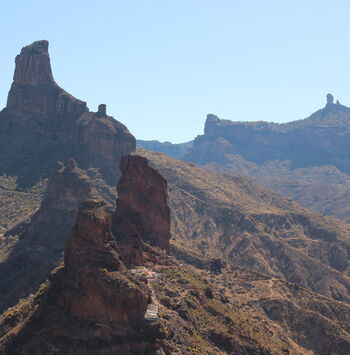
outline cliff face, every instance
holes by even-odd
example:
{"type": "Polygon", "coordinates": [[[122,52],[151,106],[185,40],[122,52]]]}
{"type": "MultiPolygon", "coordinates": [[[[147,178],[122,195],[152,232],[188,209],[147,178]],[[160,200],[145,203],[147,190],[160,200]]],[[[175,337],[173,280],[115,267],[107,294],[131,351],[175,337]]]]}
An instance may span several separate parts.
{"type": "Polygon", "coordinates": [[[17,56],[15,61],[16,65],[13,81],[8,97],[6,109],[10,114],[12,112],[21,114],[25,113],[35,116],[35,119],[43,119],[44,121],[49,117],[52,121],[59,117],[63,119],[68,116],[79,116],[88,110],[85,102],[76,99],[67,93],[56,84],[53,78],[48,50],[49,43],[43,39],[21,49],[21,53],[17,56]]]}
{"type": "Polygon", "coordinates": [[[22,49],[21,53],[16,58],[16,67],[13,82],[9,93],[6,107],[0,114],[0,149],[2,153],[0,159],[0,173],[17,176],[20,187],[32,186],[41,178],[50,176],[52,165],[57,161],[67,161],[70,157],[74,157],[83,169],[92,168],[98,168],[104,179],[113,187],[120,176],[118,167],[121,156],[125,155],[135,150],[135,140],[124,125],[107,115],[105,105],[100,105],[98,112],[89,112],[85,102],[78,100],[58,86],[54,80],[52,75],[47,41],[38,41],[22,49]]]}
{"type": "Polygon", "coordinates": [[[63,305],[65,312],[75,318],[94,321],[105,324],[138,320],[142,318],[146,311],[150,295],[146,285],[132,278],[130,274],[126,275],[126,268],[120,260],[117,242],[110,229],[110,219],[105,209],[105,203],[101,200],[86,200],[79,210],[76,224],[68,240],[65,248],[64,267],[63,295],[58,297],[59,303],[63,305]]]}
{"type": "Polygon", "coordinates": [[[55,172],[49,183],[46,195],[38,210],[29,220],[17,225],[6,233],[3,243],[7,240],[15,239],[15,244],[2,259],[0,265],[0,284],[3,291],[0,296],[0,309],[2,310],[16,303],[18,299],[27,295],[38,287],[46,278],[48,273],[61,258],[66,239],[75,221],[78,208],[86,198],[94,198],[98,195],[87,175],[79,168],[75,160],[70,159],[66,166],[62,163],[57,163],[55,172]]]}
{"type": "Polygon", "coordinates": [[[167,200],[167,182],[155,169],[149,166],[146,158],[133,155],[129,155],[122,159],[120,166],[123,173],[117,187],[118,197],[115,215],[113,221],[113,231],[117,237],[121,252],[124,262],[128,264],[141,265],[145,260],[143,244],[146,243],[153,247],[159,248],[167,252],[169,251],[170,229],[170,211],[167,200]]]}

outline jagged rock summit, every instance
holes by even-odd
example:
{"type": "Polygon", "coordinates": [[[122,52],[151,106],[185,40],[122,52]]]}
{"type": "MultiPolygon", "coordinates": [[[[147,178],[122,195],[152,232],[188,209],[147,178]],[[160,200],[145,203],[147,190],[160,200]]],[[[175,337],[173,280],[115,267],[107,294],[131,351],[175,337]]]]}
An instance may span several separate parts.
{"type": "Polygon", "coordinates": [[[109,185],[114,186],[120,175],[118,167],[121,156],[125,155],[135,150],[135,139],[124,125],[107,115],[105,103],[100,105],[97,112],[90,112],[85,102],[77,99],[58,86],[53,77],[48,50],[48,41],[38,41],[21,49],[21,53],[16,58],[16,65],[14,77],[8,97],[6,108],[0,112],[0,149],[2,153],[0,159],[0,174],[5,174],[11,176],[17,176],[20,187],[26,187],[35,184],[40,177],[45,178],[51,175],[52,166],[57,161],[66,161],[71,157],[75,158],[81,168],[98,168],[109,185]]]}
{"type": "Polygon", "coordinates": [[[65,116],[79,116],[84,112],[88,111],[86,103],[75,98],[57,85],[53,78],[48,50],[49,42],[43,39],[21,49],[21,53],[15,58],[16,66],[12,85],[8,97],[6,109],[15,112],[25,112],[44,119],[48,116],[52,119],[65,116]]]}
{"type": "Polygon", "coordinates": [[[122,258],[126,264],[141,265],[147,260],[147,256],[145,243],[152,247],[156,247],[167,252],[169,251],[170,229],[170,211],[167,199],[167,182],[157,170],[149,166],[146,158],[136,155],[128,155],[121,160],[120,167],[123,173],[117,187],[118,195],[116,210],[113,220],[113,224],[112,228],[118,240],[121,252],[122,258]]]}

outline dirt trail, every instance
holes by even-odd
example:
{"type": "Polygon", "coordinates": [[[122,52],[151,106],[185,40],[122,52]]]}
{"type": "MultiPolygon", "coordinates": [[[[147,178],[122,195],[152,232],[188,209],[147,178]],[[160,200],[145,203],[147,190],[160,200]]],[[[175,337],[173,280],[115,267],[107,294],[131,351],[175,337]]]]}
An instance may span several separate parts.
{"type": "Polygon", "coordinates": [[[152,284],[153,282],[157,282],[158,274],[155,272],[145,267],[141,267],[139,268],[135,268],[130,270],[131,273],[137,276],[144,276],[148,281],[148,286],[150,290],[151,294],[151,302],[148,306],[147,310],[144,316],[144,319],[148,321],[153,321],[158,319],[159,303],[159,302],[157,298],[152,284]]]}

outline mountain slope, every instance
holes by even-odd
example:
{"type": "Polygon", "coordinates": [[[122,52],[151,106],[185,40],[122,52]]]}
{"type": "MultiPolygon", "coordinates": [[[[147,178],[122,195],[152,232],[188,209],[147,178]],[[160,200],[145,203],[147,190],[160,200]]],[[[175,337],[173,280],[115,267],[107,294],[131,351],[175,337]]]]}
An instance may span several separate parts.
{"type": "Polygon", "coordinates": [[[7,311],[0,318],[0,351],[5,354],[47,354],[53,352],[57,354],[89,354],[100,355],[109,353],[128,354],[171,354],[175,353],[204,354],[246,353],[265,354],[288,352],[296,354],[296,345],[283,335],[281,339],[253,318],[247,317],[243,311],[233,309],[210,289],[207,277],[185,266],[179,267],[174,259],[166,255],[165,250],[169,250],[170,218],[166,200],[166,182],[157,171],[148,166],[146,159],[136,156],[127,156],[121,163],[123,174],[118,186],[119,196],[112,230],[110,217],[103,200],[87,198],[79,209],[76,223],[70,234],[65,247],[64,264],[58,266],[38,292],[7,311]],[[160,207],[162,212],[154,224],[151,218],[160,207]],[[131,258],[131,254],[141,256],[131,258]],[[132,191],[131,197],[126,191],[132,191]]]}
{"type": "Polygon", "coordinates": [[[220,257],[232,264],[248,267],[253,270],[296,283],[329,297],[339,300],[350,301],[349,259],[350,241],[350,226],[333,218],[315,214],[303,208],[290,200],[262,188],[242,176],[214,174],[192,164],[173,159],[165,155],[148,151],[138,150],[138,154],[144,155],[168,181],[170,206],[172,211],[172,231],[175,245],[186,248],[206,257],[220,257]]]}
{"type": "Polygon", "coordinates": [[[62,162],[57,164],[55,173],[49,182],[47,192],[37,211],[29,219],[17,224],[7,231],[0,241],[0,287],[3,291],[0,295],[0,312],[16,304],[18,300],[37,290],[40,284],[45,281],[49,273],[61,260],[66,239],[75,221],[78,208],[84,199],[99,196],[88,176],[79,168],[72,158],[65,167],[62,162]]]}

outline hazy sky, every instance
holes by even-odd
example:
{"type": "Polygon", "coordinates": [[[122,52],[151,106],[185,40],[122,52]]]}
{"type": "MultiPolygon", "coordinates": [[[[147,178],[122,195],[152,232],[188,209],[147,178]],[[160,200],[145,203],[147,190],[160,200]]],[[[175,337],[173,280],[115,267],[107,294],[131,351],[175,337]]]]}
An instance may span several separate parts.
{"type": "Polygon", "coordinates": [[[350,0],[240,0],[75,0],[45,1],[33,0],[2,0],[1,5],[0,105],[4,107],[14,71],[14,58],[23,46],[44,38],[50,41],[50,54],[54,76],[59,85],[75,96],[87,102],[90,109],[94,111],[99,103],[106,103],[108,112],[126,125],[137,138],[177,142],[187,141],[202,133],[206,114],[213,113],[222,118],[234,120],[264,120],[282,122],[303,118],[325,105],[325,96],[329,91],[342,103],[350,106],[350,0]]]}

